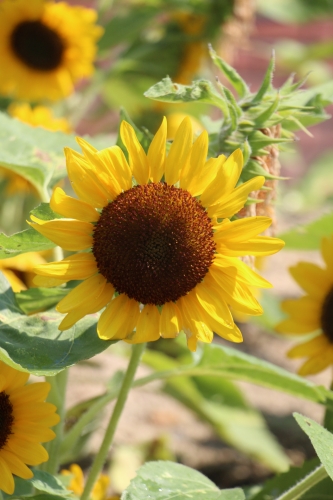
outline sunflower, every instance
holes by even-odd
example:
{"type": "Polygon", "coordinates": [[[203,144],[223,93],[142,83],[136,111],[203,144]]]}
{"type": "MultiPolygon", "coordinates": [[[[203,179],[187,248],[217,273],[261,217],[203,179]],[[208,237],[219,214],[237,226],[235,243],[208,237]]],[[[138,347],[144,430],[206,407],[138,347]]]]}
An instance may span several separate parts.
{"type": "Polygon", "coordinates": [[[46,382],[35,383],[26,385],[30,374],[17,371],[0,361],[0,479],[0,490],[10,495],[14,493],[14,481],[13,474],[24,479],[29,479],[33,477],[33,473],[27,465],[35,466],[48,460],[48,455],[41,443],[54,439],[55,434],[49,427],[56,425],[59,421],[59,417],[55,412],[57,407],[44,401],[50,389],[50,384],[46,382]]]}
{"type": "MultiPolygon", "coordinates": [[[[83,472],[80,466],[76,464],[72,464],[69,468],[69,470],[65,469],[61,470],[61,475],[68,476],[70,475],[73,476],[67,488],[72,491],[78,496],[81,496],[84,490],[84,477],[83,472]]],[[[119,497],[107,497],[107,490],[110,483],[110,480],[108,476],[104,474],[100,474],[91,492],[90,496],[91,500],[119,500],[119,497]]]]}
{"type": "Polygon", "coordinates": [[[290,317],[277,325],[276,330],[281,333],[289,333],[301,335],[315,332],[311,339],[292,348],[288,353],[289,358],[308,358],[297,372],[302,375],[316,374],[333,364],[333,235],[329,238],[323,238],[321,244],[321,253],[326,266],[324,268],[309,262],[300,262],[295,266],[290,268],[291,275],[307,294],[297,299],[284,300],[281,307],[290,317]]]}
{"type": "Polygon", "coordinates": [[[7,95],[12,95],[17,98],[29,100],[37,100],[47,98],[53,100],[58,100],[72,93],[74,84],[81,78],[90,76],[93,72],[93,62],[96,51],[96,40],[102,35],[102,28],[95,25],[97,14],[94,10],[76,6],[71,6],[64,2],[56,2],[40,0],[3,0],[1,4],[0,27],[0,66],[1,70],[0,87],[0,92],[7,95]]]}
{"type": "Polygon", "coordinates": [[[173,339],[181,330],[185,331],[190,349],[195,351],[198,339],[204,342],[212,342],[213,332],[236,343],[242,341],[242,335],[234,322],[229,307],[247,314],[262,315],[262,309],[250,290],[250,286],[271,287],[269,283],[249,268],[237,257],[249,254],[266,255],[277,252],[284,244],[281,240],[258,235],[272,223],[268,217],[255,217],[233,221],[229,220],[245,203],[250,192],[259,189],[264,183],[264,177],[256,177],[236,187],[242,168],[242,153],[238,149],[227,159],[223,155],[206,161],[208,146],[208,135],[205,130],[192,145],[192,123],[188,117],[180,124],[167,156],[166,151],[167,123],[164,119],[146,154],[139,142],[131,125],[123,121],[120,128],[121,138],[128,152],[129,164],[119,146],[110,147],[99,152],[84,140],[77,138],[83,150],[83,156],[66,147],[67,170],[73,188],[80,200],[69,197],[59,187],[54,190],[50,205],[53,210],[66,218],[47,221],[32,216],[31,226],[65,250],[78,252],[60,261],[37,266],[34,270],[38,276],[33,281],[39,286],[56,286],[72,280],[84,280],[57,305],[57,311],[67,314],[59,326],[60,330],[67,330],[87,314],[96,312],[105,307],[98,321],[97,332],[101,339],[122,339],[134,343],[157,340],[160,336],[173,339]]]}

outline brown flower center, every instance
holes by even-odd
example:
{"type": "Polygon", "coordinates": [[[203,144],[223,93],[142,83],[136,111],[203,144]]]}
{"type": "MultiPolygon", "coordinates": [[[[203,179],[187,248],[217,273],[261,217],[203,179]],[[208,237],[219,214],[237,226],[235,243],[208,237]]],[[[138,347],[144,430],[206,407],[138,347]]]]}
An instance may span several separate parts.
{"type": "Polygon", "coordinates": [[[202,281],[214,258],[215,246],[211,221],[203,207],[187,191],[162,183],[152,183],[148,185],[137,186],[122,193],[111,203],[104,207],[100,218],[95,227],[93,251],[100,273],[113,285],[117,291],[144,304],[161,305],[170,301],[175,301],[186,294],[202,281]]]}
{"type": "Polygon", "coordinates": [[[7,442],[9,437],[12,433],[12,426],[14,422],[13,412],[13,408],[8,395],[4,392],[0,392],[0,451],[4,447],[7,442]]]}
{"type": "Polygon", "coordinates": [[[333,343],[333,287],[326,296],[324,302],[322,306],[321,317],[321,326],[324,333],[327,336],[331,343],[333,343]]]}
{"type": "Polygon", "coordinates": [[[59,67],[62,60],[64,49],[64,43],[58,33],[47,26],[40,21],[24,21],[17,25],[13,31],[11,37],[11,46],[16,56],[29,67],[35,70],[44,71],[50,71],[59,67]]]}

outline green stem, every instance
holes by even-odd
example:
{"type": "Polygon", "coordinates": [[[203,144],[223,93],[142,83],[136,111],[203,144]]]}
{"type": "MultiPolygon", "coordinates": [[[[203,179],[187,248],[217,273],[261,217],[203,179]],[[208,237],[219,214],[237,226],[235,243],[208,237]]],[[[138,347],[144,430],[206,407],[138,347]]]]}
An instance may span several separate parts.
{"type": "Polygon", "coordinates": [[[97,454],[87,479],[85,487],[80,500],[88,500],[89,496],[96,481],[105,463],[117,426],[118,422],[123,410],[138,366],[146,344],[142,343],[133,345],[131,358],[120,389],[118,398],[110,419],[104,438],[103,442],[97,454]]]}
{"type": "Polygon", "coordinates": [[[286,492],[280,496],[275,500],[297,500],[305,493],[328,476],[328,475],[323,465],[322,465],[316,469],[298,483],[293,487],[286,492]]]}
{"type": "Polygon", "coordinates": [[[63,438],[64,430],[65,408],[65,402],[66,390],[68,374],[68,370],[62,370],[60,373],[53,377],[46,377],[46,379],[51,385],[51,390],[48,399],[48,401],[54,404],[57,408],[57,412],[60,417],[60,422],[53,429],[56,434],[55,439],[49,442],[47,448],[49,455],[49,460],[44,464],[43,469],[51,474],[55,474],[58,472],[60,455],[60,448],[63,438]]]}

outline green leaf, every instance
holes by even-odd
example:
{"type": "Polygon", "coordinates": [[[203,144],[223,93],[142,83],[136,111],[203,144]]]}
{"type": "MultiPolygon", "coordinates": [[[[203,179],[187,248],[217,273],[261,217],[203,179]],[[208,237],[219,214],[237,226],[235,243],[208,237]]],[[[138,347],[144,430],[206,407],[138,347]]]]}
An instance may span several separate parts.
{"type": "MultiPolygon", "coordinates": [[[[264,420],[261,415],[247,404],[240,391],[228,380],[206,375],[192,378],[188,377],[180,377],[168,379],[165,386],[164,391],[192,410],[202,419],[212,425],[219,436],[227,443],[263,464],[272,470],[277,471],[287,470],[289,461],[267,428],[264,420]]],[[[179,363],[158,352],[148,352],[144,356],[143,361],[157,369],[167,369],[176,371],[180,367],[179,363]]]]}
{"type": "MultiPolygon", "coordinates": [[[[289,471],[275,476],[267,481],[259,492],[249,497],[248,500],[273,500],[277,498],[318,467],[319,463],[318,459],[316,458],[309,461],[304,462],[303,467],[291,467],[289,471]]],[[[318,496],[317,499],[322,498],[318,496]]]]}
{"type": "Polygon", "coordinates": [[[134,41],[138,37],[149,21],[156,13],[156,8],[152,9],[147,6],[142,7],[133,7],[127,11],[127,15],[119,15],[115,16],[106,24],[104,33],[98,44],[101,52],[113,46],[124,42],[129,43],[134,41]]]}
{"type": "Polygon", "coordinates": [[[38,311],[44,311],[54,306],[63,298],[68,294],[69,290],[68,288],[58,288],[32,288],[20,292],[15,294],[16,301],[20,308],[24,313],[28,315],[38,311]]]}
{"type": "Polygon", "coordinates": [[[209,44],[209,52],[212,59],[214,63],[224,74],[229,81],[233,86],[241,98],[245,97],[250,91],[245,81],[241,77],[235,69],[225,62],[222,58],[218,56],[215,50],[209,44]]]}
{"type": "Polygon", "coordinates": [[[296,227],[279,235],[280,238],[284,240],[286,245],[285,248],[287,249],[316,250],[320,248],[322,238],[331,234],[332,234],[333,222],[333,213],[329,213],[321,217],[315,221],[305,225],[296,227]]]}
{"type": "Polygon", "coordinates": [[[50,207],[49,203],[41,203],[41,204],[32,210],[30,211],[30,215],[33,215],[38,218],[42,220],[50,220],[63,218],[62,216],[53,211],[50,207]]]}
{"type": "Polygon", "coordinates": [[[199,500],[245,500],[245,496],[241,489],[238,488],[222,491],[217,488],[213,482],[200,473],[186,466],[167,461],[148,462],[137,471],[137,476],[133,479],[128,487],[121,496],[121,500],[146,500],[151,497],[155,500],[185,500],[185,498],[199,500]]]}
{"type": "Polygon", "coordinates": [[[297,413],[293,413],[294,416],[297,422],[310,439],[312,444],[315,449],[318,456],[326,471],[333,481],[333,435],[328,431],[316,422],[309,418],[301,415],[297,413]]]}
{"type": "Polygon", "coordinates": [[[0,259],[4,259],[14,257],[23,253],[40,251],[49,250],[55,247],[56,245],[38,232],[31,228],[14,234],[10,236],[5,235],[4,233],[0,233],[0,259]]]}
{"type": "Polygon", "coordinates": [[[72,492],[65,488],[61,482],[57,478],[50,474],[44,471],[36,470],[32,471],[34,472],[34,477],[27,482],[32,484],[34,488],[40,491],[54,495],[59,495],[63,497],[68,497],[72,495],[72,492]]]}
{"type": "Polygon", "coordinates": [[[213,86],[212,83],[207,80],[200,80],[194,81],[192,85],[184,85],[175,83],[168,77],[166,77],[146,91],[144,95],[149,98],[155,100],[172,103],[173,102],[199,102],[206,103],[217,106],[223,110],[226,108],[226,104],[222,98],[217,92],[213,86]]]}
{"type": "Polygon", "coordinates": [[[268,92],[271,87],[271,85],[273,77],[275,65],[275,57],[274,52],[273,52],[261,86],[258,91],[255,95],[251,102],[251,105],[253,105],[261,102],[266,93],[268,92]]]}
{"type": "Polygon", "coordinates": [[[54,375],[65,368],[85,359],[88,359],[108,348],[114,342],[100,340],[96,331],[96,319],[99,315],[88,315],[71,328],[63,332],[58,330],[58,326],[63,316],[53,310],[36,314],[31,316],[26,316],[22,314],[16,303],[14,294],[7,280],[0,273],[0,359],[15,368],[39,375],[54,375]]]}

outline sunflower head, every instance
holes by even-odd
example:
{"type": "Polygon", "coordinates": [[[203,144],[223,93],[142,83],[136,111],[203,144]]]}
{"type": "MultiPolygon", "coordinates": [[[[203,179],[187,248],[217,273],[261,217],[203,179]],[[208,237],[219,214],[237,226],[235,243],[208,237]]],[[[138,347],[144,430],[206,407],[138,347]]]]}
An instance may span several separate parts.
{"type": "Polygon", "coordinates": [[[92,75],[93,70],[93,62],[96,51],[96,40],[102,35],[102,28],[95,25],[97,13],[91,9],[77,6],[71,6],[64,2],[57,2],[38,0],[18,0],[14,2],[10,0],[2,0],[1,5],[0,28],[0,65],[3,69],[0,82],[0,91],[4,94],[9,94],[21,99],[34,100],[46,98],[53,100],[60,99],[70,94],[73,90],[73,86],[78,79],[92,75]]]}
{"type": "Polygon", "coordinates": [[[300,262],[295,266],[290,268],[291,275],[304,291],[305,295],[297,299],[286,300],[282,302],[282,309],[289,317],[278,324],[276,328],[278,332],[283,333],[295,334],[301,336],[312,334],[310,339],[294,347],[287,353],[290,358],[308,358],[298,371],[302,375],[316,374],[333,364],[333,236],[327,238],[323,238],[321,244],[321,252],[325,264],[324,268],[309,262],[300,262]]]}
{"type": "Polygon", "coordinates": [[[49,428],[59,423],[59,417],[55,412],[57,407],[44,401],[50,389],[49,383],[43,382],[26,385],[30,374],[17,371],[0,361],[0,479],[0,490],[11,495],[14,491],[14,475],[24,479],[29,479],[34,476],[29,466],[35,466],[48,460],[48,455],[41,443],[53,440],[56,434],[49,428]]]}
{"type": "Polygon", "coordinates": [[[284,245],[280,240],[258,235],[270,225],[271,220],[266,217],[230,220],[244,205],[250,192],[258,189],[264,184],[264,177],[258,177],[237,186],[242,168],[242,154],[239,149],[227,158],[222,155],[207,160],[208,136],[206,130],[193,142],[191,121],[186,117],[179,127],[167,154],[166,142],[167,124],[164,119],[147,152],[142,148],[131,125],[126,122],[121,123],[121,137],[128,154],[128,160],[118,145],[98,151],[82,139],[77,139],[83,150],[82,156],[71,149],[66,150],[68,174],[73,188],[79,199],[70,198],[59,187],[53,192],[51,208],[66,218],[46,222],[32,216],[31,226],[66,250],[77,252],[60,262],[37,266],[35,283],[40,286],[52,286],[72,280],[83,280],[57,306],[58,311],[67,315],[58,328],[66,330],[87,314],[96,312],[105,307],[98,322],[98,335],[103,339],[122,339],[133,343],[157,340],[160,336],[171,338],[185,331],[190,349],[195,350],[197,341],[212,342],[213,331],[225,338],[237,342],[243,339],[234,321],[230,309],[253,315],[262,314],[262,309],[251,291],[250,286],[269,287],[269,283],[246,266],[238,257],[245,255],[267,255],[277,251],[284,245]]]}

